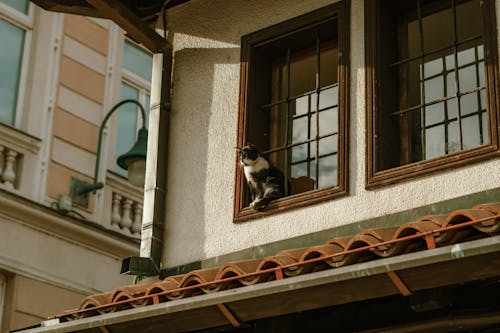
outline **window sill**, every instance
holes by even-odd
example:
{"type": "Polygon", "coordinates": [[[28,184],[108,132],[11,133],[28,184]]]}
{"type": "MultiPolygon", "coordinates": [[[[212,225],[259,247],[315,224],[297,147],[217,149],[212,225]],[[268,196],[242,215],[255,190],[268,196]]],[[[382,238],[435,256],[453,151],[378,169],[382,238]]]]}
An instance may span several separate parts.
{"type": "Polygon", "coordinates": [[[235,214],[233,221],[235,223],[239,223],[262,218],[283,212],[315,204],[343,196],[347,195],[348,191],[345,187],[343,188],[337,186],[328,188],[315,190],[289,196],[276,200],[271,202],[264,211],[256,211],[249,207],[248,206],[241,209],[235,214]]]}
{"type": "Polygon", "coordinates": [[[500,156],[500,151],[498,146],[494,145],[484,145],[479,147],[462,151],[442,157],[432,159],[377,172],[370,174],[368,170],[366,189],[374,189],[417,178],[437,172],[449,169],[453,169],[500,156]]]}

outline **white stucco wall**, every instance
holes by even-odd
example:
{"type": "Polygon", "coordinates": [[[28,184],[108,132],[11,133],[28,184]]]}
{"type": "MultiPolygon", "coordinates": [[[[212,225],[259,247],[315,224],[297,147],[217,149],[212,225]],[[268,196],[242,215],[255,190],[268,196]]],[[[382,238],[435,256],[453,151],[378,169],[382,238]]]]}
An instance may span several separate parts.
{"type": "Polygon", "coordinates": [[[350,108],[349,149],[349,196],[305,208],[289,211],[258,220],[237,224],[233,224],[234,171],[240,68],[240,39],[243,35],[327,5],[336,1],[328,0],[301,1],[295,0],[254,1],[242,0],[221,1],[211,0],[193,0],[169,11],[169,32],[173,32],[174,56],[173,95],[169,145],[166,226],[163,259],[164,266],[169,267],[233,252],[254,246],[339,226],[493,188],[500,187],[500,159],[491,160],[375,190],[365,191],[365,108],[364,35],[363,0],[352,0],[351,13],[350,108]]]}

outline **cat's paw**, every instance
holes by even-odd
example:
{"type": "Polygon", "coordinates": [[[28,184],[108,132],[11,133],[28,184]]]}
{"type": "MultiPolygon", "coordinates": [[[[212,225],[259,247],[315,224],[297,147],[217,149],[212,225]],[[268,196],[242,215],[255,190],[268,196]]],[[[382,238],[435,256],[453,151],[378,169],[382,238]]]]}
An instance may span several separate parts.
{"type": "Polygon", "coordinates": [[[265,202],[262,201],[252,202],[253,205],[251,206],[254,210],[259,211],[260,211],[264,210],[267,205],[265,202]]]}

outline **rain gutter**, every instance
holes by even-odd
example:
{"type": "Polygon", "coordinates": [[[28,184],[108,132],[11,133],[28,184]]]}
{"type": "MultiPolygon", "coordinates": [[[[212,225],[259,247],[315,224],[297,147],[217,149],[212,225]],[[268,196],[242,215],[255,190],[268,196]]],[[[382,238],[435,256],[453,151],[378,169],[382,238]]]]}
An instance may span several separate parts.
{"type": "MultiPolygon", "coordinates": [[[[242,287],[158,304],[151,305],[60,323],[58,318],[43,322],[40,327],[17,331],[25,333],[72,332],[94,332],[96,328],[109,329],[114,332],[120,332],[112,327],[114,325],[124,326],[126,322],[145,320],[152,317],[200,309],[212,306],[224,307],[226,303],[261,297],[269,297],[273,295],[360,278],[368,277],[383,274],[440,263],[456,261],[483,255],[498,253],[500,249],[500,235],[487,238],[456,244],[420,252],[411,253],[323,271],[267,282],[255,285],[242,287]]],[[[232,320],[228,318],[228,325],[232,320]]]]}

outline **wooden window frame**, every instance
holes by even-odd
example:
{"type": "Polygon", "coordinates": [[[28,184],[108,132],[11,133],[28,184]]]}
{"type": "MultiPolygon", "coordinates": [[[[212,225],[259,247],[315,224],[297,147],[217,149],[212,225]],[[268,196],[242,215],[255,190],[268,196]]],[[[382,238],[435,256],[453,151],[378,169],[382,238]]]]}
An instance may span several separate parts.
{"type": "Polygon", "coordinates": [[[438,157],[380,171],[376,171],[376,158],[377,118],[379,110],[379,99],[377,89],[378,74],[380,67],[378,42],[377,37],[379,33],[379,9],[378,5],[380,0],[365,2],[365,48],[366,70],[366,189],[376,188],[412,179],[433,173],[467,165],[495,157],[500,156],[499,142],[500,114],[499,110],[500,96],[499,83],[497,31],[494,0],[485,0],[483,7],[483,31],[484,51],[487,111],[489,119],[489,132],[490,144],[485,144],[474,148],[463,150],[438,157]]]}
{"type": "Polygon", "coordinates": [[[242,37],[241,48],[239,111],[237,137],[237,147],[242,147],[246,142],[248,127],[248,114],[250,110],[249,102],[251,97],[251,57],[253,48],[259,44],[277,40],[292,33],[312,26],[337,15],[339,22],[338,43],[339,49],[338,80],[339,84],[338,115],[338,178],[337,185],[292,195],[272,201],[264,211],[258,212],[248,207],[244,207],[246,185],[243,171],[240,165],[238,156],[236,156],[235,190],[233,222],[237,223],[267,216],[292,209],[307,206],[346,195],[348,191],[348,144],[349,94],[349,53],[350,0],[344,0],[270,27],[242,37]]]}

